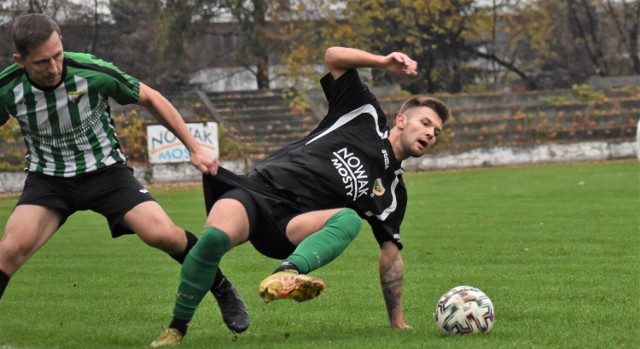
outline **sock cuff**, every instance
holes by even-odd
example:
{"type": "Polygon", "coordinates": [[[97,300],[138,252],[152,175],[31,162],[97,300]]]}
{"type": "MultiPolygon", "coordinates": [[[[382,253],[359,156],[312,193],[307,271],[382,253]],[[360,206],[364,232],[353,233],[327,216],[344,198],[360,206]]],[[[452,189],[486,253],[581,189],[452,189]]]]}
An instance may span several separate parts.
{"type": "Polygon", "coordinates": [[[187,241],[187,245],[184,251],[180,253],[172,255],[170,255],[173,259],[177,261],[181,264],[185,261],[184,260],[189,252],[193,247],[197,243],[198,239],[194,234],[189,231],[185,230],[185,234],[187,241]]]}
{"type": "Polygon", "coordinates": [[[301,270],[297,265],[292,262],[288,260],[283,260],[279,267],[275,269],[273,273],[275,274],[275,273],[286,270],[294,270],[299,273],[301,272],[301,270]]]}
{"type": "Polygon", "coordinates": [[[348,208],[343,208],[337,212],[332,216],[328,219],[324,226],[326,226],[337,221],[347,221],[352,220],[355,222],[350,222],[361,226],[361,219],[355,210],[348,208]]]}
{"type": "Polygon", "coordinates": [[[187,252],[197,243],[198,239],[194,234],[189,231],[185,230],[185,234],[187,239],[187,246],[186,250],[187,252]]]}
{"type": "Polygon", "coordinates": [[[350,240],[354,240],[358,234],[362,227],[362,220],[355,210],[348,208],[343,208],[328,219],[324,226],[326,228],[331,226],[340,229],[350,240]]]}

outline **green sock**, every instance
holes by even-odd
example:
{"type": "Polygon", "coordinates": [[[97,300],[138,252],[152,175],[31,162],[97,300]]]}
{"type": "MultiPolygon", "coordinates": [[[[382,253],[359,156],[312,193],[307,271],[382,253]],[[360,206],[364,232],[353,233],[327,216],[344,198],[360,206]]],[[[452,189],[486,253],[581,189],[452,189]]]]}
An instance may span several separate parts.
{"type": "Polygon", "coordinates": [[[192,318],[198,305],[211,288],[221,259],[226,252],[230,249],[231,242],[227,234],[216,228],[212,227],[208,227],[203,230],[202,236],[190,251],[185,259],[181,270],[180,279],[174,310],[174,317],[187,320],[192,318]]]}
{"type": "Polygon", "coordinates": [[[298,267],[301,273],[306,274],[327,264],[333,260],[341,254],[355,238],[358,234],[362,225],[362,221],[355,211],[349,208],[344,208],[332,216],[325,224],[322,229],[303,240],[286,260],[298,267]]]}

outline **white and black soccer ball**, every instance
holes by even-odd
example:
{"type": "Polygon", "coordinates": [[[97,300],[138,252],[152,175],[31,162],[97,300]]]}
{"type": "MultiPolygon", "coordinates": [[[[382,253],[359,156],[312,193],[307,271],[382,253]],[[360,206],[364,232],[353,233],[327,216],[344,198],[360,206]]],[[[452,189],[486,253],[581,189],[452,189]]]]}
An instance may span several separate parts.
{"type": "Polygon", "coordinates": [[[436,308],[435,317],[436,323],[441,332],[447,334],[458,334],[485,333],[491,331],[495,320],[495,310],[491,300],[485,293],[476,287],[468,286],[459,286],[453,288],[444,294],[439,300],[436,308]]]}

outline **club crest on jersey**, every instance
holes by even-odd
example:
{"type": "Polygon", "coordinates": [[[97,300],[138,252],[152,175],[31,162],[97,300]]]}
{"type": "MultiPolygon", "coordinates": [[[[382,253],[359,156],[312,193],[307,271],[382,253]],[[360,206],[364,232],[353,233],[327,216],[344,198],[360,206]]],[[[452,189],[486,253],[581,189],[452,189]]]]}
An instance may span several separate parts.
{"type": "Polygon", "coordinates": [[[347,195],[352,201],[356,201],[360,197],[368,193],[369,178],[364,168],[362,161],[345,147],[337,151],[333,152],[331,161],[341,178],[347,195]]]}
{"type": "Polygon", "coordinates": [[[72,91],[68,92],[68,101],[74,104],[78,104],[80,100],[86,93],[86,91],[72,91]]]}
{"type": "Polygon", "coordinates": [[[385,189],[382,183],[382,182],[381,178],[377,178],[374,182],[373,187],[373,194],[377,196],[381,196],[385,193],[385,189]]]}

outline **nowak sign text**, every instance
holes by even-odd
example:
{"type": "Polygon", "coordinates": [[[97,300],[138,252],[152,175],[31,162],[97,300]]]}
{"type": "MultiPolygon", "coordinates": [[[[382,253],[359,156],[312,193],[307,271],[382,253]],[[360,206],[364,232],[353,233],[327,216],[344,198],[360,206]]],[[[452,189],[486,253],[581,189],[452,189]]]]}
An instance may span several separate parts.
{"type": "MultiPolygon", "coordinates": [[[[186,148],[174,134],[161,125],[152,125],[147,127],[148,152],[149,160],[152,164],[186,162],[190,162],[190,155],[186,148]]],[[[215,156],[219,157],[218,136],[217,122],[209,122],[205,123],[189,123],[186,125],[196,140],[215,156]]]]}

